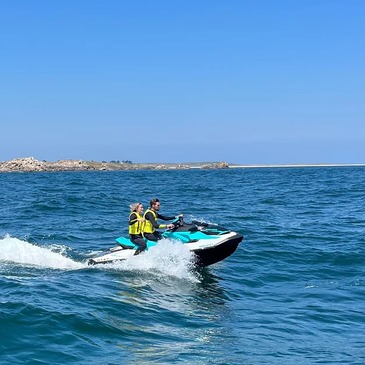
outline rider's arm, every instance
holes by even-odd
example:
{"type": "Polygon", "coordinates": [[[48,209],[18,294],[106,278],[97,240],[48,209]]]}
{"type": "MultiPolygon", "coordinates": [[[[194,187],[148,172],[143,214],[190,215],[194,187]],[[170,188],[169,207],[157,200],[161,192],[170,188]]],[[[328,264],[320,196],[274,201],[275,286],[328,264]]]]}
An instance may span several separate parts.
{"type": "Polygon", "coordinates": [[[160,219],[165,220],[163,221],[173,220],[177,217],[174,216],[169,216],[171,217],[167,216],[164,216],[158,213],[157,212],[157,217],[160,219]]]}

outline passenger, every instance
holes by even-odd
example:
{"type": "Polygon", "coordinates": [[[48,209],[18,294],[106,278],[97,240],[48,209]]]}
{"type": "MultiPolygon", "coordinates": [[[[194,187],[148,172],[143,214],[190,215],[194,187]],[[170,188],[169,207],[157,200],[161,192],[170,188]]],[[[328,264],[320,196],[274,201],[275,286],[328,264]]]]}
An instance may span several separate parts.
{"type": "Polygon", "coordinates": [[[138,247],[135,253],[137,255],[146,249],[146,243],[142,235],[143,227],[145,220],[142,216],[143,212],[143,207],[142,203],[134,203],[130,205],[131,212],[129,216],[129,233],[130,241],[138,247]]]}
{"type": "MultiPolygon", "coordinates": [[[[146,210],[143,217],[145,218],[143,233],[144,237],[151,241],[156,241],[162,238],[161,232],[157,231],[157,229],[166,228],[170,229],[174,228],[174,224],[158,224],[156,219],[161,219],[165,221],[172,220],[176,218],[175,216],[170,217],[164,216],[158,213],[160,208],[160,204],[159,199],[155,198],[150,201],[150,208],[146,210]]],[[[182,217],[183,215],[181,214],[177,217],[182,217]]]]}

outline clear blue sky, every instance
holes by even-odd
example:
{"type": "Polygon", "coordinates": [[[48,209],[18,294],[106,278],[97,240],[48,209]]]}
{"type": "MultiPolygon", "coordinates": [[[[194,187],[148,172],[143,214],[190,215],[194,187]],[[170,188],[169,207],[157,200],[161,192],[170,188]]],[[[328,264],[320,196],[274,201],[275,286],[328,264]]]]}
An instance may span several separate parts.
{"type": "Polygon", "coordinates": [[[55,161],[60,159],[107,160],[131,160],[135,162],[166,162],[221,161],[244,164],[305,163],[365,163],[365,1],[361,0],[147,0],[143,1],[103,0],[0,0],[0,161],[32,156],[40,160],[55,161]]]}

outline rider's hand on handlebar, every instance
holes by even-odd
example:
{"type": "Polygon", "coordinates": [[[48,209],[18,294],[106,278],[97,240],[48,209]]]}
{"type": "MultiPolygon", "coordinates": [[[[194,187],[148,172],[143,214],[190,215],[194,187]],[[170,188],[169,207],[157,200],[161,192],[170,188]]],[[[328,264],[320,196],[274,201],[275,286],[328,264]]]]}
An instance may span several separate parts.
{"type": "Polygon", "coordinates": [[[166,229],[173,229],[175,227],[174,224],[167,224],[166,227],[166,229]]]}

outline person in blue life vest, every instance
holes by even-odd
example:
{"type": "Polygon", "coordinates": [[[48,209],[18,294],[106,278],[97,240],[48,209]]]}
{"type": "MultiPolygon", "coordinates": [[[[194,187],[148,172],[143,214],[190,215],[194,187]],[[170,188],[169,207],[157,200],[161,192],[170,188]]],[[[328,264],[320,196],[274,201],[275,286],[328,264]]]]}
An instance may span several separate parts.
{"type": "MultiPolygon", "coordinates": [[[[175,216],[164,216],[160,214],[159,215],[160,203],[159,199],[155,198],[150,201],[150,208],[146,210],[143,217],[145,220],[143,230],[143,236],[147,239],[151,241],[156,241],[162,238],[161,233],[157,229],[165,228],[170,229],[175,226],[172,224],[158,224],[156,219],[161,219],[165,221],[172,220],[176,218],[175,216]]],[[[183,215],[181,214],[177,216],[178,217],[183,217],[183,215]]]]}
{"type": "Polygon", "coordinates": [[[142,215],[143,213],[143,207],[142,203],[132,203],[130,206],[130,210],[131,212],[129,216],[129,235],[130,241],[138,247],[135,253],[137,255],[146,249],[147,246],[142,234],[143,232],[143,228],[145,220],[142,215]]]}

